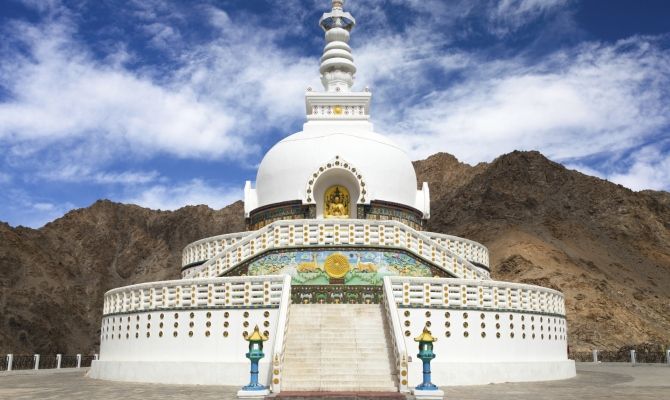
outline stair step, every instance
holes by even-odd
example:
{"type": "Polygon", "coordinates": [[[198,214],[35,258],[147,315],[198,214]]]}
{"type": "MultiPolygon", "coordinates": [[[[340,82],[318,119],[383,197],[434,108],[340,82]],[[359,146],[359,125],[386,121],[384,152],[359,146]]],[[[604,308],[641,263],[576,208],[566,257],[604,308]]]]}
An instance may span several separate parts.
{"type": "Polygon", "coordinates": [[[311,391],[351,391],[355,392],[368,391],[397,392],[395,369],[390,341],[385,330],[385,316],[383,308],[379,305],[309,305],[295,304],[290,306],[282,375],[282,391],[304,390],[311,391]]]}

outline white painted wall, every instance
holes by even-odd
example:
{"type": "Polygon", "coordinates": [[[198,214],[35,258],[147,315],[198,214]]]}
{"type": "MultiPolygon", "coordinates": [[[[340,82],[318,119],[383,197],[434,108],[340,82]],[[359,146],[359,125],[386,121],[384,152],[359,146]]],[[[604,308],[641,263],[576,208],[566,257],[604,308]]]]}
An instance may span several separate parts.
{"type": "MultiPolygon", "coordinates": [[[[255,309],[226,309],[158,311],[123,314],[103,318],[99,362],[94,363],[90,376],[101,379],[160,382],[166,383],[225,384],[237,385],[249,380],[249,361],[245,356],[249,343],[243,338],[243,332],[251,333],[257,324],[262,331],[269,331],[269,340],[264,343],[265,357],[260,365],[269,363],[274,344],[279,308],[259,308],[255,309]],[[175,377],[176,370],[181,374],[183,369],[191,371],[188,379],[175,377]],[[203,372],[203,368],[213,368],[223,374],[203,372]],[[182,366],[174,371],[175,363],[182,366]]],[[[260,380],[264,384],[269,383],[266,366],[260,380]]]]}

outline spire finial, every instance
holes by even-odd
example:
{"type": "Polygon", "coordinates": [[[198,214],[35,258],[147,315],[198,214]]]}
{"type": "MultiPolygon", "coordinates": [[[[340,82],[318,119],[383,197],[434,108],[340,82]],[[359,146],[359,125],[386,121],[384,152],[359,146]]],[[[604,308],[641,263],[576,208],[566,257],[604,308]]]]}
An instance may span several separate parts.
{"type": "Polygon", "coordinates": [[[356,68],[353,62],[353,57],[348,43],[351,31],[355,25],[355,20],[351,14],[343,11],[344,0],[332,0],[332,11],[323,14],[319,22],[320,25],[325,32],[326,45],[321,60],[320,70],[322,83],[328,92],[349,91],[353,85],[353,81],[356,68]]]}

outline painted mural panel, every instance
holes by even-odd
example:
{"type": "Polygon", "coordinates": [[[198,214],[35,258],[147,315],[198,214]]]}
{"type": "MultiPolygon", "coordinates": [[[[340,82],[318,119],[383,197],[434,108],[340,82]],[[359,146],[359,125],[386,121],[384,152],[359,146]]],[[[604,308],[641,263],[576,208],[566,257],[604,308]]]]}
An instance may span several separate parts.
{"type": "Polygon", "coordinates": [[[339,250],[303,250],[276,252],[269,254],[251,262],[248,267],[248,275],[264,275],[287,274],[292,276],[292,283],[300,285],[325,285],[334,283],[352,285],[381,285],[384,276],[390,275],[399,276],[428,277],[432,276],[430,267],[406,253],[393,251],[380,251],[341,249],[339,250]]]}

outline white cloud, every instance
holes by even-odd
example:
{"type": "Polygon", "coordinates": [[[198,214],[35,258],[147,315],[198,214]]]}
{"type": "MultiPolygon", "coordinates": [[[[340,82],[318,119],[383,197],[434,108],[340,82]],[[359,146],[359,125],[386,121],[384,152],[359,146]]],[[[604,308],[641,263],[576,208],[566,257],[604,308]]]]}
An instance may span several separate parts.
{"type": "MultiPolygon", "coordinates": [[[[244,21],[225,21],[226,13],[212,8],[208,11],[219,25],[239,24],[214,41],[183,49],[173,70],[166,74],[148,69],[133,72],[122,64],[132,58],[123,46],[118,48],[118,56],[108,55],[103,63],[93,59],[87,48],[73,38],[76,27],[66,16],[38,26],[15,22],[10,30],[13,40],[24,44],[30,55],[22,57],[19,51],[7,52],[0,60],[0,84],[11,91],[11,100],[0,103],[0,143],[6,143],[9,155],[18,163],[36,165],[31,158],[41,156],[40,164],[49,164],[49,172],[74,163],[87,170],[103,170],[110,162],[119,158],[149,158],[162,154],[185,158],[226,159],[240,161],[259,154],[258,137],[267,129],[302,115],[302,94],[309,83],[317,79],[317,57],[303,59],[280,49],[274,44],[275,32],[254,26],[241,25],[244,21]]],[[[150,22],[145,28],[154,31],[154,37],[165,37],[166,28],[150,22]]]]}
{"type": "Polygon", "coordinates": [[[670,151],[663,152],[659,146],[654,146],[646,146],[635,152],[630,156],[631,166],[624,171],[611,174],[608,179],[614,182],[635,190],[640,190],[649,189],[670,191],[670,151]]]}
{"type": "Polygon", "coordinates": [[[88,169],[82,165],[72,164],[51,171],[47,170],[40,172],[37,177],[51,181],[83,183],[93,183],[102,185],[117,184],[130,185],[145,184],[157,181],[163,179],[157,171],[134,171],[112,172],[98,172],[88,169]]]}
{"type": "Polygon", "coordinates": [[[57,208],[54,204],[50,203],[49,203],[37,202],[39,203],[35,203],[32,205],[35,210],[42,211],[42,212],[47,211],[52,211],[57,208]]]}
{"type": "Polygon", "coordinates": [[[222,113],[211,103],[201,100],[187,88],[165,88],[127,71],[98,65],[87,57],[84,51],[63,37],[62,29],[55,27],[46,32],[39,32],[23,25],[23,33],[32,39],[34,61],[22,59],[12,65],[5,64],[5,69],[11,71],[2,80],[5,86],[12,88],[15,100],[0,104],[0,139],[31,142],[35,147],[47,146],[57,141],[75,138],[84,142],[98,140],[124,151],[139,153],[169,152],[181,157],[197,155],[219,156],[240,151],[242,140],[231,132],[234,123],[232,116],[222,113]]]}
{"type": "Polygon", "coordinates": [[[369,80],[385,85],[386,67],[395,78],[392,92],[383,87],[375,92],[375,123],[403,143],[414,158],[422,158],[438,150],[451,152],[468,162],[488,161],[500,154],[518,149],[538,149],[557,161],[585,157],[600,153],[618,152],[638,145],[670,124],[670,114],[666,104],[670,79],[670,55],[651,38],[636,37],[610,45],[588,43],[574,49],[559,51],[531,65],[523,58],[487,60],[475,53],[429,54],[413,54],[421,46],[414,46],[411,38],[404,51],[402,46],[394,46],[395,38],[380,39],[376,46],[364,46],[363,62],[385,66],[373,68],[369,80]],[[397,98],[396,93],[412,93],[413,88],[432,84],[425,81],[425,68],[440,67],[446,73],[457,73],[460,77],[450,85],[432,85],[424,98],[397,98]],[[384,63],[386,49],[390,49],[390,58],[384,63]]]}
{"type": "Polygon", "coordinates": [[[211,185],[199,179],[195,179],[188,182],[174,185],[156,185],[142,189],[138,192],[125,198],[122,202],[135,204],[153,209],[168,210],[174,210],[189,205],[197,205],[204,204],[216,209],[222,208],[242,198],[242,190],[239,188],[230,188],[211,185]]]}
{"type": "Polygon", "coordinates": [[[570,0],[501,0],[495,6],[488,9],[489,28],[496,34],[500,36],[504,36],[537,19],[543,16],[559,9],[563,8],[571,2],[570,0]]]}
{"type": "Polygon", "coordinates": [[[8,183],[12,181],[12,177],[10,174],[2,172],[0,172],[0,184],[4,184],[8,183]]]}

